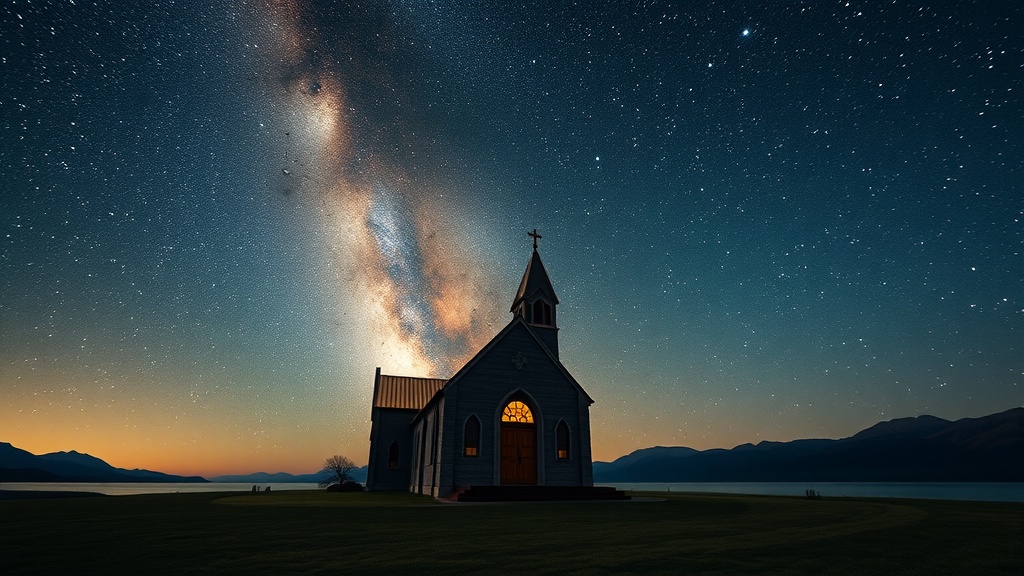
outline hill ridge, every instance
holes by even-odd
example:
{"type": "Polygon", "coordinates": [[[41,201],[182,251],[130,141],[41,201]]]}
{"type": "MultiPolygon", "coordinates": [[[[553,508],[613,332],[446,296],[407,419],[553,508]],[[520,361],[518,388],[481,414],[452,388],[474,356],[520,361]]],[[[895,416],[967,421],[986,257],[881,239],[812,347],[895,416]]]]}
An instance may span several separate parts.
{"type": "Polygon", "coordinates": [[[701,451],[676,446],[673,452],[657,452],[659,447],[637,450],[612,462],[594,462],[594,482],[700,482],[839,481],[1024,481],[1024,406],[1005,411],[977,418],[964,418],[953,421],[926,415],[879,422],[849,437],[837,439],[802,439],[785,442],[763,441],[756,444],[745,443],[730,449],[713,449],[701,451]]]}

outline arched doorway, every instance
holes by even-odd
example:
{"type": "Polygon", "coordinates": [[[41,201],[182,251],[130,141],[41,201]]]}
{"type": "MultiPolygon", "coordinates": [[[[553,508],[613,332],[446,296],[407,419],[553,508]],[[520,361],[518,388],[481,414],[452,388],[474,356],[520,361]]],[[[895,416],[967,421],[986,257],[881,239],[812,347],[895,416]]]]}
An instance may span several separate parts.
{"type": "Polygon", "coordinates": [[[537,433],[533,413],[527,404],[519,400],[512,400],[504,407],[501,418],[501,484],[535,485],[537,481],[537,433]]]}

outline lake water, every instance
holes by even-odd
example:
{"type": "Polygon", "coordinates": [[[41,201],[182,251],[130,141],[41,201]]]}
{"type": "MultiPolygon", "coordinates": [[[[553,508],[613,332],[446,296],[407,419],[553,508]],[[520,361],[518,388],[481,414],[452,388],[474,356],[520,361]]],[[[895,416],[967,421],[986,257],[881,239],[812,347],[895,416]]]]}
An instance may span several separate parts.
{"type": "MultiPolygon", "coordinates": [[[[124,495],[170,493],[223,492],[251,492],[253,483],[231,483],[211,482],[209,483],[0,483],[0,490],[60,491],[83,492],[92,492],[110,495],[124,495]]],[[[255,485],[262,491],[269,486],[272,491],[289,490],[310,490],[319,488],[315,483],[267,483],[255,485]]]]}
{"type": "Polygon", "coordinates": [[[915,483],[862,482],[850,483],[828,482],[802,482],[798,483],[776,482],[759,483],[751,482],[730,483],[627,483],[607,484],[626,491],[687,492],[803,496],[806,490],[814,490],[824,497],[869,497],[1004,502],[1024,502],[1024,483],[915,483]]]}
{"type": "MultiPolygon", "coordinates": [[[[803,496],[806,490],[813,489],[824,497],[871,497],[1006,502],[1024,502],[1024,483],[827,483],[821,482],[791,483],[747,483],[629,483],[607,484],[626,491],[685,492],[803,496]]],[[[0,490],[78,491],[117,495],[165,493],[229,492],[249,493],[254,485],[247,483],[0,483],[0,490]]],[[[263,491],[269,485],[272,491],[291,490],[313,490],[319,488],[314,483],[272,483],[256,485],[263,491]]]]}

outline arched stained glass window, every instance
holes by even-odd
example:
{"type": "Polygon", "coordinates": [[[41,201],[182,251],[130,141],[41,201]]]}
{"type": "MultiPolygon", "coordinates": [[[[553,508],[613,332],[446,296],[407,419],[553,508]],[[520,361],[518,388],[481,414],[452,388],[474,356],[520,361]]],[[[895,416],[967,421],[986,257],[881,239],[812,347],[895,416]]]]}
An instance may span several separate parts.
{"type": "Polygon", "coordinates": [[[502,418],[502,422],[527,423],[534,423],[533,416],[528,406],[520,401],[513,401],[508,404],[503,411],[502,418]]]}
{"type": "Polygon", "coordinates": [[[479,455],[480,435],[480,421],[475,415],[471,415],[466,421],[464,429],[464,456],[474,457],[479,455]]]}

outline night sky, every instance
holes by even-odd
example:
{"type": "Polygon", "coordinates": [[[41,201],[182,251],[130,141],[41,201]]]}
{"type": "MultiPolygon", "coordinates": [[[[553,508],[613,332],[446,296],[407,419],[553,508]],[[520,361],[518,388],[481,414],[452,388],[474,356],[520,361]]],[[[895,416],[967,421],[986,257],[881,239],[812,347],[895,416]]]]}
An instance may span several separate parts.
{"type": "Polygon", "coordinates": [[[508,310],[533,246],[526,232],[538,228],[541,254],[558,295],[561,359],[591,396],[594,459],[608,460],[645,446],[731,447],[745,442],[848,436],[881,420],[926,414],[952,419],[981,416],[1024,404],[1024,4],[1018,1],[445,2],[5,2],[0,11],[0,439],[36,453],[76,449],[123,467],[207,475],[264,471],[311,472],[333,453],[366,463],[373,372],[447,378],[512,318],[508,310]]]}

